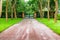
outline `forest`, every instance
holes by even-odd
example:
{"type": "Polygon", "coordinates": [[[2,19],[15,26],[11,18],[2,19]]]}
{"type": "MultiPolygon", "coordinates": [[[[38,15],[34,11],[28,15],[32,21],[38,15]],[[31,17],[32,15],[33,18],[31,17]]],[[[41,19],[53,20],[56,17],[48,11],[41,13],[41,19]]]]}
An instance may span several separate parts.
{"type": "MultiPolygon", "coordinates": [[[[14,18],[14,17],[17,18],[17,17],[24,17],[24,15],[26,16],[26,15],[34,15],[34,13],[36,13],[36,17],[38,17],[38,18],[41,17],[42,18],[42,17],[48,18],[49,19],[49,16],[50,16],[50,18],[54,18],[55,15],[54,14],[55,14],[55,11],[58,11],[59,12],[60,11],[60,6],[58,6],[58,5],[60,5],[60,1],[58,0],[58,5],[57,5],[58,6],[58,10],[56,10],[56,7],[55,7],[55,1],[54,0],[50,0],[48,1],[48,0],[3,0],[3,2],[1,3],[2,4],[2,8],[1,8],[2,9],[0,13],[0,17],[4,18],[8,16],[8,18],[14,18]],[[7,13],[7,14],[6,13],[7,13]],[[6,14],[6,15],[5,15],[6,14]]],[[[59,16],[59,15],[58,16],[59,16]]]]}

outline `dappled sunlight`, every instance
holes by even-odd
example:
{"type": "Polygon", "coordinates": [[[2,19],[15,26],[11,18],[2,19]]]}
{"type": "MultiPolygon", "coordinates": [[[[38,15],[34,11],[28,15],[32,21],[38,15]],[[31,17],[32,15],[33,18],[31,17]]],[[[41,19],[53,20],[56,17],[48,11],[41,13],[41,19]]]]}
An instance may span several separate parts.
{"type": "Polygon", "coordinates": [[[23,1],[28,2],[30,0],[25,0],[23,1]]]}

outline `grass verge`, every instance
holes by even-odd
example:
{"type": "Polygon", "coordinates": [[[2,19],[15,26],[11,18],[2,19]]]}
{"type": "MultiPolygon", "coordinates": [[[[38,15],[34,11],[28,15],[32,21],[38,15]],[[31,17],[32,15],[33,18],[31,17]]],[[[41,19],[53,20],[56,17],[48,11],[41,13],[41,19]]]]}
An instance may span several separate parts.
{"type": "Polygon", "coordinates": [[[42,18],[44,19],[37,18],[38,21],[44,24],[54,31],[55,33],[60,34],[60,20],[57,20],[57,23],[54,23],[54,20],[52,19],[51,18],[49,22],[47,18],[42,18]]]}
{"type": "Polygon", "coordinates": [[[13,25],[21,21],[23,19],[21,18],[16,18],[18,19],[12,18],[14,19],[8,18],[8,19],[7,23],[5,18],[0,18],[0,32],[1,32],[13,25]]]}

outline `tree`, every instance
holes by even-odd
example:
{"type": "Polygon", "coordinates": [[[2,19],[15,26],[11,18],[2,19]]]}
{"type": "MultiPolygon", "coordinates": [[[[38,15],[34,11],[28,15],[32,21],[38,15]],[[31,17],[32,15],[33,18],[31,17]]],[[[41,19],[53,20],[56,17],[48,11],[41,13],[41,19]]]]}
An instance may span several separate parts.
{"type": "Polygon", "coordinates": [[[17,18],[16,11],[16,0],[14,0],[14,17],[17,18]]]}
{"type": "Polygon", "coordinates": [[[8,0],[6,0],[6,21],[8,21],[8,0]]]}
{"type": "Polygon", "coordinates": [[[50,0],[48,0],[48,20],[50,20],[50,14],[49,16],[50,6],[50,0]]]}
{"type": "Polygon", "coordinates": [[[58,10],[58,0],[54,0],[55,2],[55,10],[56,8],[54,18],[55,24],[57,22],[57,18],[58,10]]]}
{"type": "Polygon", "coordinates": [[[24,16],[24,12],[22,12],[22,18],[24,18],[25,14],[24,16]]]}
{"type": "Polygon", "coordinates": [[[25,7],[26,2],[25,4],[24,0],[17,0],[16,3],[16,11],[19,13],[23,12],[22,13],[22,18],[23,18],[25,13],[24,13],[26,5],[25,7]]]}
{"type": "Polygon", "coordinates": [[[0,17],[1,19],[2,11],[2,0],[0,0],[0,17]]]}
{"type": "Polygon", "coordinates": [[[36,18],[36,12],[34,12],[34,18],[36,18]]]}
{"type": "Polygon", "coordinates": [[[13,12],[14,4],[14,0],[12,0],[11,3],[11,18],[13,18],[13,12]]]}
{"type": "Polygon", "coordinates": [[[42,0],[39,0],[39,5],[40,13],[40,17],[43,18],[42,11],[42,0]]]}

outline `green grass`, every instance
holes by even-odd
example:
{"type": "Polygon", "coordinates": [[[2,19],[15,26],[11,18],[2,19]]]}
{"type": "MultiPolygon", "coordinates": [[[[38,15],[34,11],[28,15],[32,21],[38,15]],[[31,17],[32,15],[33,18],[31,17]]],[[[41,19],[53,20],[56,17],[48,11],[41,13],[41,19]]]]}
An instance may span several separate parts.
{"type": "Polygon", "coordinates": [[[38,21],[44,24],[54,31],[55,33],[60,34],[60,20],[57,20],[57,23],[54,23],[54,20],[52,19],[51,18],[49,22],[47,18],[42,18],[44,19],[37,18],[38,21]]]}
{"type": "Polygon", "coordinates": [[[11,19],[9,17],[7,23],[5,19],[6,18],[0,18],[0,32],[1,32],[13,25],[21,21],[22,19],[23,18],[11,19]]]}

